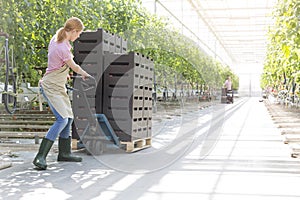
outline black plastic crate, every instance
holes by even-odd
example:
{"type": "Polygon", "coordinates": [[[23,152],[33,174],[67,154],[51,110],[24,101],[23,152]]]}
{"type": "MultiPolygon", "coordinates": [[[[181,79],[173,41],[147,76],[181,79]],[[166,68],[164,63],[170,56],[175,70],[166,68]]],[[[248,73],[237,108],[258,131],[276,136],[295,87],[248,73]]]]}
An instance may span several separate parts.
{"type": "MultiPolygon", "coordinates": [[[[134,54],[127,55],[121,54],[117,54],[106,53],[104,56],[104,60],[103,69],[104,73],[102,77],[98,83],[96,94],[96,113],[104,113],[102,108],[108,106],[106,102],[110,101],[109,97],[113,95],[124,96],[128,97],[128,94],[137,91],[138,85],[138,72],[134,73],[136,74],[130,73],[134,70],[133,63],[129,64],[129,60],[134,60],[132,59],[128,59],[130,55],[133,59],[134,54]],[[136,82],[136,84],[133,83],[136,82]]],[[[143,91],[139,90],[141,96],[143,91]]]]}
{"type": "MultiPolygon", "coordinates": [[[[77,63],[84,62],[84,61],[93,62],[97,62],[99,58],[101,60],[100,55],[103,55],[104,52],[109,52],[110,50],[110,45],[111,43],[114,47],[114,43],[110,41],[114,39],[114,35],[102,29],[99,29],[95,31],[88,31],[82,32],[80,36],[74,43],[74,56],[77,63]]],[[[98,63],[101,64],[103,63],[98,63]]]]}
{"type": "MultiPolygon", "coordinates": [[[[106,69],[104,73],[103,88],[103,93],[102,104],[103,102],[102,112],[106,115],[117,135],[123,141],[131,141],[137,139],[144,138],[149,135],[148,119],[152,117],[152,81],[150,85],[150,80],[149,76],[153,77],[153,69],[150,63],[146,63],[150,59],[144,58],[144,65],[142,62],[142,55],[137,53],[131,52],[130,54],[118,55],[105,54],[105,58],[104,61],[106,69]],[[148,79],[144,80],[146,76],[148,79]]],[[[100,103],[96,101],[96,105],[100,103]]]]}
{"type": "Polygon", "coordinates": [[[149,129],[147,125],[148,123],[148,121],[143,119],[144,118],[133,118],[132,120],[128,119],[109,119],[108,117],[108,119],[116,134],[120,139],[122,141],[131,141],[139,139],[146,138],[148,135],[148,129],[149,129]]]}
{"type": "MultiPolygon", "coordinates": [[[[115,53],[122,53],[122,48],[121,50],[122,46],[122,38],[120,37],[121,36],[115,35],[115,53]]],[[[127,47],[126,45],[126,49],[127,51],[127,47]]],[[[125,53],[124,51],[123,53],[125,53]]]]}
{"type": "Polygon", "coordinates": [[[121,53],[127,53],[128,51],[127,42],[128,41],[122,38],[121,43],[121,53]]]}
{"type": "MultiPolygon", "coordinates": [[[[104,73],[103,90],[103,107],[107,107],[110,105],[111,97],[117,96],[117,97],[130,99],[131,98],[133,99],[132,103],[134,103],[135,97],[134,95],[138,95],[142,96],[141,90],[139,87],[139,77],[140,79],[139,68],[135,66],[138,65],[139,59],[139,54],[131,53],[130,54],[122,55],[111,61],[111,57],[109,58],[111,62],[107,68],[104,73]]],[[[118,106],[120,105],[115,105],[118,106]]],[[[129,105],[124,105],[127,106],[129,105]]]]}

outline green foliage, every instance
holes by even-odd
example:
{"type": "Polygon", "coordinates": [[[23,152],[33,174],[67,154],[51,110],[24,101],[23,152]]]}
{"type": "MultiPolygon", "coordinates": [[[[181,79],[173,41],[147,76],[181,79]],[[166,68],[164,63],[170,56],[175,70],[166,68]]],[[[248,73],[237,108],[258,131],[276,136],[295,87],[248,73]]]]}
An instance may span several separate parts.
{"type": "Polygon", "coordinates": [[[194,87],[199,84],[203,84],[208,85],[212,88],[220,88],[225,80],[226,75],[231,74],[234,80],[238,80],[229,68],[222,65],[206,55],[193,41],[171,28],[168,21],[160,18],[147,12],[141,5],[141,1],[131,0],[97,0],[93,1],[87,0],[0,0],[1,12],[0,17],[1,30],[9,33],[12,37],[10,40],[14,47],[18,67],[18,71],[22,81],[28,81],[35,85],[42,75],[36,70],[40,69],[44,71],[47,66],[47,47],[51,38],[70,16],[76,16],[81,18],[85,26],[85,30],[94,30],[101,27],[111,33],[115,33],[128,40],[129,50],[139,52],[152,58],[155,63],[155,69],[156,79],[159,84],[175,85],[178,83],[187,83],[194,87]]]}
{"type": "Polygon", "coordinates": [[[300,79],[297,78],[299,73],[300,67],[300,23],[299,19],[300,13],[300,2],[297,0],[282,0],[284,1],[279,1],[276,9],[274,13],[275,23],[274,27],[270,29],[269,34],[269,43],[268,47],[267,56],[264,67],[264,72],[261,77],[261,87],[264,88],[268,87],[272,87],[278,90],[282,89],[286,86],[290,86],[295,80],[297,84],[300,84],[300,79]]]}

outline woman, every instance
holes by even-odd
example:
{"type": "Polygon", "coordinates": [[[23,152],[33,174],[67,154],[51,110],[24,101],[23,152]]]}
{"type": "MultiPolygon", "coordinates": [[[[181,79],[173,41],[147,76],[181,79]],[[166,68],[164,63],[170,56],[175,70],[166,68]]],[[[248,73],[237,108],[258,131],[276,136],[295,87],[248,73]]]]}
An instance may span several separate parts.
{"type": "Polygon", "coordinates": [[[65,85],[69,74],[69,67],[78,74],[82,75],[83,79],[91,76],[87,73],[78,65],[73,60],[73,56],[71,52],[71,48],[70,41],[73,42],[77,39],[84,28],[82,21],[76,17],[72,17],[66,21],[64,27],[60,28],[50,41],[48,48],[48,64],[45,75],[40,82],[40,88],[52,111],[56,118],[56,120],[50,128],[41,143],[38,153],[32,163],[39,169],[45,170],[47,168],[46,157],[58,135],[59,135],[58,148],[59,148],[58,161],[62,161],[81,162],[83,158],[71,155],[71,143],[70,130],[73,119],[73,114],[70,101],[66,91],[65,85]]]}
{"type": "Polygon", "coordinates": [[[228,76],[224,84],[224,87],[228,90],[226,91],[231,91],[232,89],[232,85],[231,78],[232,77],[228,76]]]}
{"type": "Polygon", "coordinates": [[[224,84],[226,96],[227,96],[227,103],[233,103],[233,98],[232,83],[231,78],[232,77],[228,76],[224,84]]]}

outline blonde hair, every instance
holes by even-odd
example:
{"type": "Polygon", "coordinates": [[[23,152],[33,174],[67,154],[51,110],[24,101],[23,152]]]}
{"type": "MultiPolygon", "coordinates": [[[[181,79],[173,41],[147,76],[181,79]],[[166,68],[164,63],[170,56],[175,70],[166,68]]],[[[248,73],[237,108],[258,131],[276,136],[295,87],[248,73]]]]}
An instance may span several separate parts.
{"type": "Polygon", "coordinates": [[[75,17],[71,17],[65,22],[64,27],[60,28],[56,33],[56,40],[57,42],[61,42],[67,37],[66,32],[69,32],[74,30],[78,31],[82,31],[84,28],[84,26],[82,22],[79,18],[75,17]]]}

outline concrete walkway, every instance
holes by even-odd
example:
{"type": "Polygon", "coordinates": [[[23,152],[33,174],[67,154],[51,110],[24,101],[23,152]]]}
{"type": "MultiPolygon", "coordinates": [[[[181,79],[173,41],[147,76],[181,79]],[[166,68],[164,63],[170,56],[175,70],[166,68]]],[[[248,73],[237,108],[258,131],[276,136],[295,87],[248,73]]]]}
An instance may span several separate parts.
{"type": "Polygon", "coordinates": [[[183,199],[198,200],[298,200],[300,196],[300,159],[291,158],[288,146],[283,143],[281,134],[272,121],[264,104],[259,102],[257,98],[241,98],[233,104],[218,104],[202,110],[198,108],[180,109],[172,117],[168,117],[169,113],[153,123],[153,147],[134,153],[130,154],[113,147],[109,148],[103,155],[92,157],[83,152],[77,152],[83,159],[83,163],[56,163],[56,154],[52,152],[48,158],[48,171],[38,171],[33,169],[32,160],[36,152],[20,152],[19,160],[13,162],[13,166],[0,171],[0,199],[44,199],[62,199],[137,200],[179,200],[183,199]]]}

